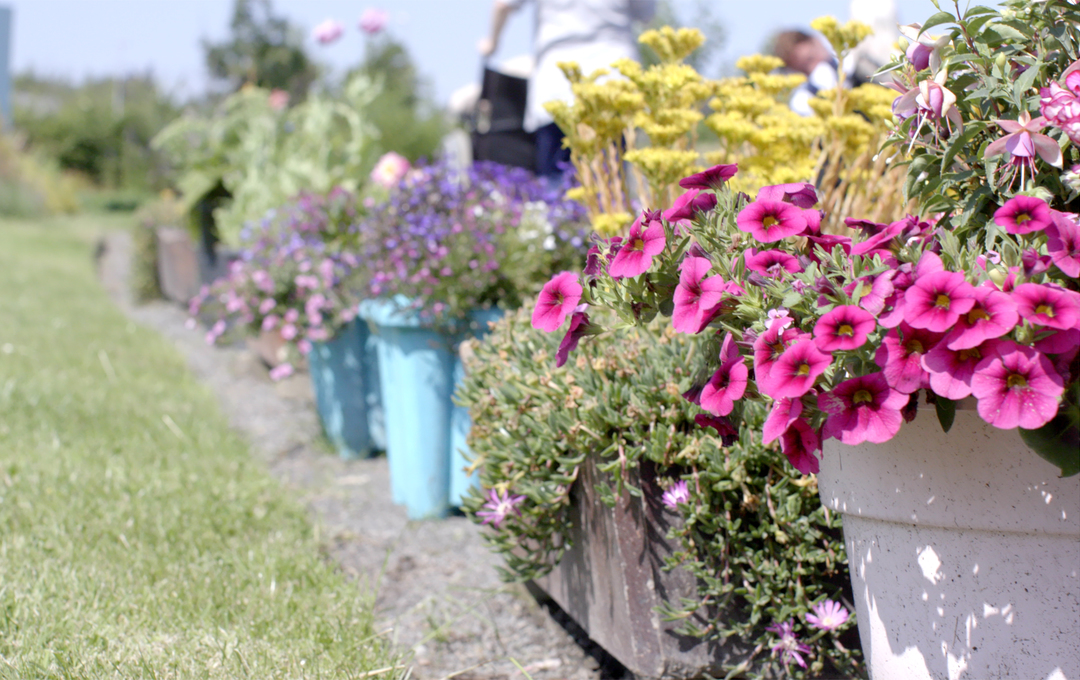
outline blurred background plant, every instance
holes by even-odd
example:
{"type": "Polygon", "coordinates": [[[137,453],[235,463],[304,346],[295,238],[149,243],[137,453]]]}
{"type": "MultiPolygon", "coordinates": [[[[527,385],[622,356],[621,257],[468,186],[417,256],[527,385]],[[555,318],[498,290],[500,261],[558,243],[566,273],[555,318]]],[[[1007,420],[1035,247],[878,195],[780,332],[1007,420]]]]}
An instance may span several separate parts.
{"type": "Polygon", "coordinates": [[[74,212],[79,208],[78,191],[81,185],[77,177],[64,173],[55,161],[42,153],[26,149],[20,138],[4,134],[0,136],[0,216],[13,217],[27,217],[74,212]]]}
{"type": "Polygon", "coordinates": [[[162,293],[158,273],[158,254],[157,231],[158,227],[177,227],[183,224],[185,219],[182,206],[176,195],[169,190],[163,190],[157,199],[143,205],[135,214],[136,223],[132,233],[132,245],[133,249],[130,288],[134,298],[138,303],[162,297],[162,293]]]}

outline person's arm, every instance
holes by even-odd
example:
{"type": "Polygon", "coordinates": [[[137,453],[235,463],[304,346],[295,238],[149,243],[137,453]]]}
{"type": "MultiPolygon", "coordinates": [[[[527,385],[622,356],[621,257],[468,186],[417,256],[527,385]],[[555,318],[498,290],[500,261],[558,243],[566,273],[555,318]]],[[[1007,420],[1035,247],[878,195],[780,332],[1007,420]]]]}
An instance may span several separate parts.
{"type": "Polygon", "coordinates": [[[495,0],[492,9],[491,22],[489,36],[480,40],[478,44],[478,49],[483,57],[489,57],[497,50],[501,34],[504,26],[509,15],[516,7],[503,0],[495,0]]]}

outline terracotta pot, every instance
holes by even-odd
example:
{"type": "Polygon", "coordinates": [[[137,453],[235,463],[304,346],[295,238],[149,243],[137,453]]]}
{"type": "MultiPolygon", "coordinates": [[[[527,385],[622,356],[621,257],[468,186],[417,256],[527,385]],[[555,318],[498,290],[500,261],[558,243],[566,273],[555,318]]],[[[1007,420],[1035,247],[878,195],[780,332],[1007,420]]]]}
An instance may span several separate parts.
{"type": "Polygon", "coordinates": [[[272,368],[284,363],[287,357],[286,352],[286,342],[281,336],[278,330],[265,331],[264,329],[255,337],[247,337],[246,342],[248,349],[257,355],[263,363],[272,368]]]}
{"type": "Polygon", "coordinates": [[[201,285],[199,260],[193,243],[186,230],[174,227],[158,227],[156,231],[158,276],[162,293],[166,299],[184,304],[188,303],[199,291],[201,285]]]}

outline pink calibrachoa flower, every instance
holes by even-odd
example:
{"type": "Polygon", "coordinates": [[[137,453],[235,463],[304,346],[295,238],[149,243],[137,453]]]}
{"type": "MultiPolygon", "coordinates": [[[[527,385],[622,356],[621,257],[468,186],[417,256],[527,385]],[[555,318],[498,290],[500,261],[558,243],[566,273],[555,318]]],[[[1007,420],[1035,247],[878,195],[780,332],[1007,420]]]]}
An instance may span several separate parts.
{"type": "Polygon", "coordinates": [[[952,350],[966,349],[978,346],[986,340],[1000,337],[1011,331],[1019,321],[1017,306],[1012,297],[987,285],[976,287],[974,293],[975,304],[968,312],[960,316],[954,329],[946,336],[944,343],[952,350]]]}
{"type": "Polygon", "coordinates": [[[888,385],[901,393],[910,394],[924,386],[926,374],[922,366],[922,357],[941,341],[943,335],[923,329],[915,329],[905,323],[901,323],[898,329],[891,329],[883,339],[875,354],[875,361],[883,370],[883,374],[888,385]]]}
{"type": "Polygon", "coordinates": [[[701,172],[684,178],[679,181],[679,186],[685,189],[711,189],[718,192],[724,184],[736,174],[738,169],[736,164],[720,164],[701,172]]]}
{"type": "Polygon", "coordinates": [[[977,411],[986,422],[1001,429],[1038,429],[1054,418],[1058,410],[1058,399],[1064,391],[1064,382],[1047,357],[1032,348],[1007,341],[998,343],[995,353],[979,362],[972,378],[972,394],[978,400],[977,411]]]}
{"type": "Polygon", "coordinates": [[[676,482],[668,489],[663,494],[661,499],[664,505],[671,509],[676,509],[679,503],[688,503],[690,498],[687,482],[684,479],[676,482]]]}
{"type": "Polygon", "coordinates": [[[803,268],[795,257],[781,250],[767,250],[757,251],[753,248],[749,248],[743,253],[747,269],[758,272],[770,277],[781,277],[783,272],[796,273],[802,272],[803,268]]]}
{"type": "Polygon", "coordinates": [[[565,271],[556,275],[545,285],[540,293],[532,315],[532,323],[533,327],[548,333],[552,332],[559,328],[565,320],[567,316],[574,312],[584,291],[577,279],[577,275],[572,272],[565,271]]]}
{"type": "Polygon", "coordinates": [[[855,349],[863,345],[876,327],[876,321],[871,314],[858,306],[844,305],[836,307],[821,317],[816,324],[813,331],[814,341],[819,350],[826,352],[855,349]]]}
{"type": "Polygon", "coordinates": [[[711,193],[702,193],[700,189],[690,189],[678,197],[670,208],[661,213],[662,218],[673,224],[683,224],[688,226],[696,213],[711,211],[717,204],[716,196],[711,193]]]}
{"type": "Polygon", "coordinates": [[[806,615],[807,623],[816,628],[827,631],[833,631],[837,629],[841,626],[848,620],[850,615],[847,609],[837,602],[827,599],[813,606],[812,612],[806,615]]]}
{"type": "Polygon", "coordinates": [[[777,201],[789,203],[803,209],[811,209],[819,200],[813,184],[802,182],[761,187],[757,195],[757,201],[777,201]]]}
{"type": "Polygon", "coordinates": [[[868,441],[872,443],[882,443],[892,438],[898,431],[903,421],[900,410],[909,402],[909,396],[890,387],[883,373],[878,372],[849,379],[839,384],[830,392],[819,396],[818,407],[829,414],[822,431],[822,439],[835,438],[847,445],[856,445],[868,441]]]}
{"type": "Polygon", "coordinates": [[[569,353],[575,350],[579,343],[581,338],[588,334],[590,323],[587,312],[588,304],[581,304],[576,307],[571,317],[571,322],[568,331],[561,342],[556,355],[556,367],[562,367],[568,359],[569,353]]]}
{"type": "Polygon", "coordinates": [[[1014,234],[1024,234],[1043,230],[1052,223],[1050,207],[1044,201],[1036,197],[1017,195],[1010,199],[994,213],[993,219],[996,224],[1004,228],[1007,233],[1014,234]]]}
{"type": "Polygon", "coordinates": [[[961,316],[971,310],[975,304],[974,287],[966,281],[963,273],[947,271],[937,271],[924,276],[917,276],[912,286],[906,290],[904,301],[904,320],[914,328],[921,328],[940,333],[950,330],[961,316]]]}
{"type": "Polygon", "coordinates": [[[820,470],[820,461],[814,452],[821,449],[820,435],[804,420],[799,418],[781,435],[780,439],[782,451],[793,467],[803,474],[817,474],[820,470]]]}
{"type": "Polygon", "coordinates": [[[862,293],[857,305],[872,315],[879,315],[884,310],[887,299],[893,294],[895,289],[892,280],[897,274],[896,270],[890,269],[876,276],[867,276],[855,281],[844,287],[844,293],[852,296],[858,283],[862,283],[862,293]]]}
{"type": "Polygon", "coordinates": [[[498,494],[493,487],[489,492],[483,509],[477,511],[476,515],[482,518],[482,524],[490,524],[497,530],[502,522],[512,513],[520,514],[520,510],[516,506],[525,500],[525,496],[511,496],[506,490],[498,494]]]}
{"type": "Polygon", "coordinates": [[[321,44],[329,44],[334,42],[342,36],[344,29],[340,22],[331,19],[327,19],[315,27],[312,34],[315,40],[321,44]]]}
{"type": "Polygon", "coordinates": [[[680,280],[673,294],[674,310],[672,316],[672,322],[675,330],[682,333],[695,334],[702,330],[702,322],[709,311],[719,305],[722,297],[727,288],[726,284],[720,276],[707,277],[711,267],[710,261],[704,258],[687,256],[680,265],[680,280]]]}
{"type": "Polygon", "coordinates": [[[608,268],[608,274],[614,278],[635,277],[648,271],[652,264],[653,257],[661,253],[666,245],[666,236],[662,222],[654,213],[644,213],[631,226],[629,235],[623,240],[620,248],[608,268]],[[642,229],[644,219],[648,225],[642,229]]]}
{"type": "Polygon", "coordinates": [[[832,363],[832,355],[821,352],[808,336],[805,336],[783,352],[770,368],[766,377],[758,376],[757,380],[758,388],[762,393],[775,399],[785,397],[796,398],[806,394],[813,386],[814,382],[832,363]]]}
{"type": "Polygon", "coordinates": [[[384,29],[388,21],[389,16],[386,11],[376,8],[366,8],[362,14],[358,23],[359,28],[365,33],[372,35],[379,33],[384,29]]]}
{"type": "Polygon", "coordinates": [[[1064,330],[1076,327],[1080,316],[1080,305],[1077,301],[1075,293],[1047,285],[1030,283],[1025,283],[1016,287],[1012,292],[1012,297],[1016,302],[1018,311],[1021,317],[1033,324],[1064,330]]]}
{"type": "Polygon", "coordinates": [[[949,399],[958,400],[971,395],[971,381],[977,364],[984,358],[994,353],[999,340],[991,339],[975,347],[960,349],[949,348],[945,342],[940,342],[922,356],[921,367],[929,373],[929,387],[936,395],[949,399]]]}
{"type": "Polygon", "coordinates": [[[781,398],[775,401],[764,423],[762,435],[762,443],[767,445],[779,438],[798,419],[803,409],[803,405],[801,399],[781,398]]]}
{"type": "Polygon", "coordinates": [[[1080,226],[1076,215],[1052,211],[1052,223],[1045,230],[1048,237],[1047,244],[1047,250],[1056,266],[1069,277],[1080,278],[1080,226]]]}
{"type": "Polygon", "coordinates": [[[798,340],[811,337],[793,328],[787,328],[791,323],[791,318],[784,318],[773,321],[765,332],[758,336],[754,342],[754,366],[756,379],[759,383],[766,378],[775,362],[787,348],[798,340]]]}
{"type": "Polygon", "coordinates": [[[779,201],[760,200],[744,207],[739,213],[736,220],[737,226],[740,230],[751,234],[754,238],[763,243],[777,242],[787,237],[801,234],[807,227],[807,222],[802,210],[792,204],[779,201]]]}
{"type": "Polygon", "coordinates": [[[703,388],[700,397],[699,406],[716,416],[726,416],[733,410],[735,402],[742,398],[747,388],[749,371],[736,345],[732,335],[728,334],[723,341],[720,353],[721,365],[703,388]]]}
{"type": "Polygon", "coordinates": [[[406,158],[395,152],[391,151],[381,157],[372,171],[370,176],[375,183],[387,189],[394,187],[405,177],[411,167],[409,162],[406,158]]]}
{"type": "Polygon", "coordinates": [[[793,621],[787,621],[782,623],[769,625],[766,630],[777,634],[780,639],[778,644],[772,647],[773,654],[779,653],[782,661],[786,666],[793,660],[805,669],[807,665],[802,655],[811,653],[813,649],[804,643],[799,642],[794,632],[793,621]]]}
{"type": "Polygon", "coordinates": [[[984,157],[989,158],[1006,153],[1010,154],[1010,162],[1015,165],[1027,166],[1034,173],[1034,157],[1037,155],[1053,167],[1061,168],[1063,163],[1062,153],[1058,143],[1048,136],[1040,133],[1047,126],[1047,120],[1043,117],[1032,119],[1029,112],[1025,111],[1015,120],[994,120],[1007,134],[987,146],[984,157]]]}
{"type": "Polygon", "coordinates": [[[731,425],[729,418],[719,417],[706,413],[700,413],[695,415],[694,419],[696,424],[701,428],[713,428],[721,439],[723,446],[731,446],[739,439],[739,431],[731,425]]]}

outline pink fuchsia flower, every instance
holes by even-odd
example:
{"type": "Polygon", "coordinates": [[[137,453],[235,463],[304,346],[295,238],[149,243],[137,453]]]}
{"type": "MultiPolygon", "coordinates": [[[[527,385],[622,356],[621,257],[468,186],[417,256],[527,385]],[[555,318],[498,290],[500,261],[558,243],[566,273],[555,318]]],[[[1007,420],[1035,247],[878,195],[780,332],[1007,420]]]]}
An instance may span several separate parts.
{"type": "Polygon", "coordinates": [[[661,213],[662,218],[673,224],[687,223],[694,218],[696,213],[711,211],[717,204],[716,195],[709,193],[702,193],[700,189],[692,189],[685,192],[675,200],[671,208],[661,213]]]}
{"type": "Polygon", "coordinates": [[[482,524],[491,524],[496,530],[500,528],[501,523],[512,513],[520,514],[520,510],[516,506],[525,500],[525,495],[512,496],[505,490],[498,494],[495,489],[490,489],[487,497],[488,499],[484,504],[482,509],[477,511],[476,515],[482,518],[482,524]]]}
{"type": "Polygon", "coordinates": [[[367,8],[361,15],[358,24],[359,28],[365,33],[371,35],[377,34],[383,30],[388,22],[389,16],[385,10],[374,8],[367,8]]]}
{"type": "Polygon", "coordinates": [[[796,398],[806,394],[813,386],[814,382],[832,363],[831,355],[821,352],[809,337],[804,337],[783,352],[770,368],[767,375],[757,379],[758,388],[764,394],[775,399],[785,397],[796,398]]]}
{"type": "Polygon", "coordinates": [[[711,189],[718,192],[724,184],[736,174],[738,169],[736,164],[721,164],[712,167],[702,172],[684,178],[679,181],[679,186],[685,189],[711,189]]]}
{"type": "Polygon", "coordinates": [[[548,333],[555,331],[575,309],[579,303],[583,290],[574,272],[565,271],[554,276],[542,289],[532,315],[532,323],[533,327],[548,333]]]}
{"type": "Polygon", "coordinates": [[[994,353],[998,340],[991,339],[975,347],[956,350],[949,348],[945,342],[940,342],[922,356],[921,365],[929,374],[928,385],[936,395],[949,399],[958,400],[971,395],[971,381],[977,364],[984,358],[994,353]]]}
{"type": "Polygon", "coordinates": [[[287,91],[279,89],[273,89],[268,96],[268,103],[271,109],[275,111],[283,111],[288,105],[290,96],[287,91]]]}
{"type": "Polygon", "coordinates": [[[726,416],[733,410],[735,402],[742,398],[746,390],[749,372],[731,334],[728,334],[723,341],[720,353],[720,367],[702,389],[698,404],[705,410],[717,416],[726,416]]]}
{"type": "Polygon", "coordinates": [[[800,418],[795,420],[792,424],[780,437],[781,449],[793,467],[803,474],[817,474],[820,470],[820,461],[815,454],[821,447],[819,434],[804,420],[800,418]]]}
{"type": "Polygon", "coordinates": [[[798,183],[791,183],[762,187],[757,194],[757,201],[776,201],[788,203],[803,209],[811,209],[819,200],[813,184],[803,182],[798,183]]]}
{"type": "Polygon", "coordinates": [[[899,27],[900,33],[909,40],[909,44],[904,54],[915,68],[916,72],[929,68],[934,72],[938,71],[941,65],[941,49],[950,42],[950,36],[946,35],[938,37],[923,33],[921,24],[915,23],[899,27]]]}
{"type": "Polygon", "coordinates": [[[882,443],[892,438],[898,431],[903,421],[900,410],[909,402],[909,396],[890,387],[883,373],[879,372],[846,380],[838,385],[830,392],[819,396],[818,406],[829,415],[821,432],[824,439],[835,438],[847,445],[856,445],[865,442],[882,443]]]}
{"type": "Polygon", "coordinates": [[[845,305],[836,307],[821,317],[815,325],[813,332],[814,342],[820,351],[827,352],[856,349],[865,343],[869,335],[876,327],[876,321],[870,313],[854,305],[845,305]]]}
{"type": "Polygon", "coordinates": [[[391,151],[382,156],[371,173],[371,179],[378,185],[388,189],[397,185],[405,176],[411,167],[409,161],[401,155],[391,151]]]}
{"type": "Polygon", "coordinates": [[[319,43],[326,45],[334,42],[342,36],[344,29],[340,22],[331,19],[327,19],[315,27],[312,34],[314,39],[319,43]]]}
{"type": "Polygon", "coordinates": [[[294,367],[289,363],[283,363],[273,368],[269,372],[269,377],[276,382],[280,381],[294,374],[294,367]]]}
{"type": "Polygon", "coordinates": [[[882,368],[887,384],[901,393],[910,394],[924,386],[926,375],[922,365],[922,357],[941,341],[943,335],[923,329],[915,329],[903,322],[898,328],[891,329],[886,335],[875,354],[875,362],[882,368]]]}
{"type": "Polygon", "coordinates": [[[762,443],[767,445],[779,438],[799,417],[803,409],[803,405],[801,399],[782,398],[775,400],[765,421],[762,434],[762,443]]]}
{"type": "Polygon", "coordinates": [[[807,623],[820,630],[831,631],[837,630],[841,626],[848,620],[850,615],[847,609],[837,602],[827,599],[813,606],[812,612],[806,615],[807,623]]]}
{"type": "Polygon", "coordinates": [[[652,264],[653,257],[661,253],[666,245],[666,236],[662,222],[651,214],[641,216],[632,224],[629,234],[623,241],[620,248],[608,268],[608,274],[614,278],[635,277],[648,271],[652,264]],[[647,222],[647,227],[643,230],[641,225],[644,218],[647,222]]]}
{"type": "Polygon", "coordinates": [[[998,343],[995,354],[980,361],[972,378],[972,394],[978,400],[977,411],[986,422],[1001,429],[1038,429],[1054,418],[1058,410],[1058,399],[1064,391],[1064,384],[1048,358],[1032,348],[1007,341],[998,343]]]}
{"type": "Polygon", "coordinates": [[[765,332],[758,336],[754,342],[754,366],[756,379],[759,383],[767,376],[775,362],[787,348],[797,341],[810,336],[792,328],[786,328],[791,322],[791,318],[784,318],[773,321],[765,332]]]}
{"type": "Polygon", "coordinates": [[[756,251],[753,247],[744,252],[744,256],[747,269],[761,273],[769,277],[780,277],[784,272],[795,273],[803,272],[803,268],[795,257],[781,250],[768,250],[756,251]]]}
{"type": "Polygon", "coordinates": [[[588,304],[582,304],[576,307],[571,317],[571,322],[568,331],[561,342],[556,355],[556,367],[562,367],[568,359],[569,353],[575,350],[582,338],[590,332],[590,321],[586,311],[588,304]]]}
{"type": "Polygon", "coordinates": [[[1052,223],[1050,208],[1044,201],[1036,197],[1017,195],[1010,199],[993,214],[994,222],[1005,229],[1008,234],[1024,234],[1042,230],[1052,223]]]}
{"type": "Polygon", "coordinates": [[[1031,323],[1058,329],[1068,329],[1076,327],[1080,316],[1080,306],[1075,297],[1075,293],[1047,285],[1030,283],[1018,285],[1012,292],[1020,316],[1031,323]]]}
{"type": "Polygon", "coordinates": [[[680,503],[688,503],[690,499],[690,495],[687,483],[684,479],[676,482],[662,494],[662,501],[665,506],[671,509],[676,509],[680,503]]]}
{"type": "Polygon", "coordinates": [[[807,227],[806,219],[801,209],[791,204],[778,201],[759,201],[746,205],[739,213],[736,220],[739,230],[752,234],[754,238],[763,243],[775,242],[787,237],[801,234],[807,227]]]}
{"type": "Polygon", "coordinates": [[[711,262],[703,257],[685,257],[680,267],[680,280],[673,294],[674,309],[672,319],[674,329],[680,333],[695,334],[702,330],[702,323],[708,312],[719,305],[723,294],[726,290],[726,284],[720,276],[706,277],[711,267],[711,262]]]}
{"type": "Polygon", "coordinates": [[[787,621],[780,624],[772,624],[765,629],[779,635],[779,643],[772,647],[773,654],[779,654],[785,666],[794,661],[805,669],[807,665],[802,655],[811,653],[812,649],[807,645],[800,642],[795,634],[792,621],[787,621]]]}
{"type": "Polygon", "coordinates": [[[1041,116],[1033,120],[1026,110],[1015,120],[994,120],[1007,134],[991,143],[986,149],[984,157],[989,158],[1008,153],[1013,164],[1026,166],[1034,170],[1034,159],[1036,155],[1052,166],[1062,168],[1063,160],[1060,148],[1056,141],[1040,132],[1047,126],[1047,119],[1041,116]]]}
{"type": "Polygon", "coordinates": [[[1047,244],[1047,250],[1056,266],[1069,277],[1080,278],[1080,226],[1076,215],[1052,211],[1052,222],[1045,230],[1048,237],[1047,244]]]}
{"type": "Polygon", "coordinates": [[[978,346],[986,340],[1000,337],[1011,331],[1019,321],[1019,316],[1016,303],[1009,295],[984,284],[974,289],[973,295],[975,303],[969,311],[959,317],[955,327],[949,332],[944,341],[951,350],[967,349],[978,346]]]}
{"type": "Polygon", "coordinates": [[[974,287],[966,281],[962,273],[946,271],[937,271],[924,276],[917,276],[912,286],[906,290],[904,301],[904,320],[914,328],[921,328],[940,333],[950,330],[961,316],[971,310],[975,304],[974,287]]]}

